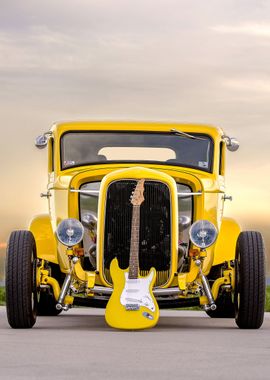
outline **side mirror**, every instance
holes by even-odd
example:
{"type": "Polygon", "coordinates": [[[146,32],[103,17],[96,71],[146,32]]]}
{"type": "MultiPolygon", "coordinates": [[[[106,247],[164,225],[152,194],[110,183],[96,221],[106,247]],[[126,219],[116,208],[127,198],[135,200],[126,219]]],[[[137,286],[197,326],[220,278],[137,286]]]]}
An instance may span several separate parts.
{"type": "Polygon", "coordinates": [[[232,152],[234,152],[238,150],[240,145],[238,140],[235,138],[230,138],[229,143],[227,145],[227,149],[232,152]]]}
{"type": "Polygon", "coordinates": [[[35,142],[35,146],[39,149],[43,149],[47,146],[48,142],[48,135],[49,137],[51,133],[49,132],[47,133],[42,134],[44,135],[40,135],[36,138],[35,142]]]}
{"type": "Polygon", "coordinates": [[[240,145],[238,140],[237,139],[233,137],[231,138],[228,136],[223,136],[224,141],[225,140],[227,148],[229,151],[234,152],[238,150],[240,145]]]}

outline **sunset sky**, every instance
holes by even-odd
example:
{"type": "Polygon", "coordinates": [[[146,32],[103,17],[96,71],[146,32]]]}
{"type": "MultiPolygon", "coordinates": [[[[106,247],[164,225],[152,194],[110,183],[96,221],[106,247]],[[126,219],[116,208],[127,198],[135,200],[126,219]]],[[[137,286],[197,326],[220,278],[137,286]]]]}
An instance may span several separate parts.
{"type": "Polygon", "coordinates": [[[46,211],[46,200],[40,199],[38,194],[46,189],[46,151],[36,151],[33,138],[49,129],[53,121],[82,119],[139,120],[149,120],[208,123],[222,127],[228,134],[237,137],[241,144],[239,151],[228,155],[227,168],[227,193],[233,195],[234,201],[226,205],[226,213],[238,219],[244,228],[261,230],[264,234],[268,251],[270,246],[270,124],[270,2],[261,0],[211,0],[205,1],[185,0],[132,0],[89,0],[67,1],[3,0],[1,4],[0,21],[0,82],[1,150],[0,256],[4,254],[5,243],[11,230],[25,228],[34,214],[46,211]]]}

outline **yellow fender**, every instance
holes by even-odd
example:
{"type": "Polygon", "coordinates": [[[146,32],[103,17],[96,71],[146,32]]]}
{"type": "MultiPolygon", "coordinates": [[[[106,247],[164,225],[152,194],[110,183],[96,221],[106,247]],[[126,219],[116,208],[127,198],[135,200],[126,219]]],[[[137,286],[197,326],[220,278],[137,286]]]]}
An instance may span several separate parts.
{"type": "Polygon", "coordinates": [[[36,243],[37,253],[37,257],[41,259],[46,260],[58,264],[57,247],[57,243],[52,228],[50,216],[47,214],[42,214],[33,218],[30,224],[29,229],[34,236],[36,243]]]}
{"type": "Polygon", "coordinates": [[[220,230],[215,246],[214,253],[214,258],[213,265],[221,264],[226,261],[234,260],[235,258],[236,245],[238,237],[241,231],[241,228],[235,220],[231,218],[223,217],[220,230]]]}

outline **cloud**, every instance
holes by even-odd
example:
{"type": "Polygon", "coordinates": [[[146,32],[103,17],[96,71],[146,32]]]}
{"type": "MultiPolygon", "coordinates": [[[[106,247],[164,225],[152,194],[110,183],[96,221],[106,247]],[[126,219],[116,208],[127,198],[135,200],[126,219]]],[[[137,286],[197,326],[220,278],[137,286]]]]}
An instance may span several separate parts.
{"type": "Polygon", "coordinates": [[[265,92],[266,93],[270,93],[270,80],[267,78],[263,80],[264,79],[243,78],[235,78],[229,79],[229,78],[223,81],[222,80],[222,85],[231,89],[232,90],[247,92],[258,93],[262,95],[263,96],[265,92]]]}
{"type": "Polygon", "coordinates": [[[27,71],[34,72],[31,70],[54,71],[69,69],[79,62],[74,62],[76,42],[73,38],[61,33],[39,26],[41,27],[33,27],[29,33],[23,34],[19,34],[12,32],[0,33],[0,53],[1,57],[0,66],[0,73],[4,71],[16,71],[20,73],[27,71]]]}
{"type": "Polygon", "coordinates": [[[259,23],[244,23],[246,24],[230,25],[218,25],[211,27],[209,29],[222,34],[232,34],[237,35],[252,36],[257,37],[270,38],[270,23],[261,24],[259,23]]]}
{"type": "MultiPolygon", "coordinates": [[[[1,162],[9,162],[4,167],[3,182],[7,185],[1,188],[4,209],[1,215],[9,217],[9,226],[0,231],[1,242],[9,229],[20,227],[35,211],[40,212],[45,203],[39,203],[38,194],[46,188],[45,154],[43,159],[31,150],[34,136],[47,129],[53,121],[65,119],[124,119],[173,120],[221,125],[228,134],[237,135],[242,145],[236,156],[229,158],[228,179],[240,189],[238,195],[252,184],[257,187],[257,198],[266,200],[260,207],[265,210],[268,198],[269,178],[264,174],[270,171],[262,166],[269,156],[269,84],[270,70],[269,64],[270,8],[266,1],[234,0],[200,2],[196,0],[137,0],[80,0],[76,2],[48,0],[44,2],[11,0],[1,3],[0,24],[0,99],[1,125],[4,144],[0,151],[1,162]],[[29,172],[27,192],[14,195],[10,190],[25,182],[29,172]],[[247,167],[244,189],[239,174],[243,167],[247,167]],[[21,206],[20,215],[12,202],[14,197],[21,206]],[[252,180],[252,173],[256,173],[256,178],[265,178],[264,182],[252,180]],[[263,197],[259,192],[263,185],[263,197]],[[38,173],[32,178],[32,172],[38,173]]],[[[258,214],[256,203],[252,202],[253,214],[258,214]]],[[[245,199],[246,204],[251,204],[250,199],[245,199]]],[[[241,209],[247,208],[243,203],[241,209]]]]}

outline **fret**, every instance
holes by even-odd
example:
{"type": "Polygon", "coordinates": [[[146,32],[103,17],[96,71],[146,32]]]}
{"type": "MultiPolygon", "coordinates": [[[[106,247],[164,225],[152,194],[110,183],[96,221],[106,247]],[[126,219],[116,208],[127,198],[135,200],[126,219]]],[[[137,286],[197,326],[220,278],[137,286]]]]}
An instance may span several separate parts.
{"type": "Polygon", "coordinates": [[[139,266],[139,236],[140,214],[140,206],[136,205],[133,205],[132,216],[132,224],[131,239],[130,250],[129,271],[129,278],[134,279],[138,278],[139,266]]]}
{"type": "Polygon", "coordinates": [[[137,185],[132,198],[131,202],[133,206],[132,211],[132,218],[131,235],[130,250],[129,269],[129,273],[128,277],[131,279],[137,279],[139,272],[139,243],[140,221],[140,206],[144,199],[143,195],[144,189],[144,179],[138,181],[137,185]]]}

